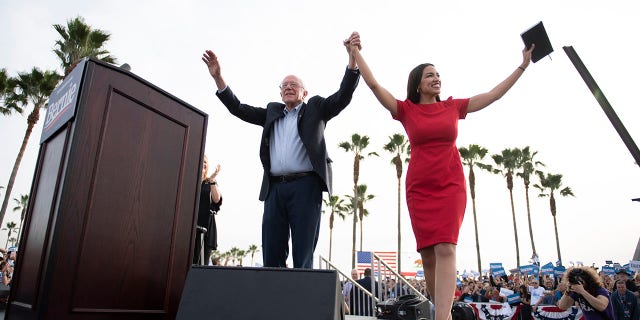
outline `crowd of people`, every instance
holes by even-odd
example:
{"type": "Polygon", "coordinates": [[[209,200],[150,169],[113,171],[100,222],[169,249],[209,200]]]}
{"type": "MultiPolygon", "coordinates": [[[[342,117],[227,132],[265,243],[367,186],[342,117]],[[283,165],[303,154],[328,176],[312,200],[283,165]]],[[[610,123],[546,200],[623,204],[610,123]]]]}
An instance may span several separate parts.
{"type": "MultiPolygon", "coordinates": [[[[459,277],[454,293],[454,301],[468,303],[485,303],[508,304],[512,307],[520,307],[516,320],[532,320],[542,306],[556,306],[562,309],[567,309],[572,306],[578,306],[587,320],[640,320],[640,298],[638,290],[640,283],[640,272],[635,273],[629,269],[619,268],[613,276],[592,267],[579,266],[569,268],[563,276],[542,275],[538,276],[528,276],[517,272],[506,276],[493,277],[490,273],[479,277],[459,277]],[[511,292],[519,296],[516,300],[506,295],[511,292]]],[[[361,278],[355,269],[351,271],[351,278],[382,301],[393,299],[414,293],[405,283],[389,277],[378,280],[376,276],[372,278],[371,270],[367,268],[361,278]]],[[[352,283],[344,281],[342,291],[345,301],[345,309],[354,315],[374,315],[370,300],[352,283]]],[[[406,282],[426,297],[431,298],[424,279],[414,278],[406,278],[406,282]]]]}

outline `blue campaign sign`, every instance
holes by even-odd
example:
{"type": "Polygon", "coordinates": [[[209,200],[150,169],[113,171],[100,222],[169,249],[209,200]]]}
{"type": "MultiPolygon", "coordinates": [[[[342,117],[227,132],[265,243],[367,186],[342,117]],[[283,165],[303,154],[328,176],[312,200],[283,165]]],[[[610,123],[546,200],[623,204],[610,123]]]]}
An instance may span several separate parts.
{"type": "Polygon", "coordinates": [[[491,271],[494,277],[498,277],[507,275],[506,274],[506,270],[505,272],[504,268],[500,267],[499,269],[492,269],[491,271]]]}
{"type": "Polygon", "coordinates": [[[538,273],[539,271],[538,266],[533,264],[531,265],[520,266],[520,272],[523,274],[530,275],[534,275],[538,273]]]}
{"type": "Polygon", "coordinates": [[[563,266],[556,266],[554,269],[554,275],[557,276],[563,276],[566,270],[567,269],[563,266]]]}
{"type": "Polygon", "coordinates": [[[602,270],[606,275],[610,275],[611,276],[615,274],[615,271],[613,266],[612,266],[604,265],[606,266],[602,266],[602,270]]]}
{"type": "Polygon", "coordinates": [[[80,62],[52,92],[49,98],[46,116],[45,117],[40,142],[42,143],[71,119],[75,114],[81,82],[83,77],[84,69],[87,59],[85,58],[80,62]]]}
{"type": "Polygon", "coordinates": [[[554,273],[554,266],[552,262],[550,262],[542,266],[541,271],[542,274],[551,275],[555,274],[554,273]]]}
{"type": "Polygon", "coordinates": [[[507,301],[509,304],[513,304],[520,303],[521,299],[521,297],[519,293],[514,293],[516,294],[512,294],[508,296],[507,297],[507,301]]]}

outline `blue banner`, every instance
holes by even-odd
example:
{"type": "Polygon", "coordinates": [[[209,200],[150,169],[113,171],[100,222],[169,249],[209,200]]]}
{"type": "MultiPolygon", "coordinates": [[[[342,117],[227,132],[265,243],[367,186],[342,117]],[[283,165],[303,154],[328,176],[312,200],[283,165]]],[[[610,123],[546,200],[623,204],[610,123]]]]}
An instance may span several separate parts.
{"type": "Polygon", "coordinates": [[[542,266],[541,271],[542,274],[549,275],[553,275],[554,273],[554,266],[552,262],[550,262],[542,266]]]}
{"type": "Polygon", "coordinates": [[[522,274],[529,275],[537,275],[539,272],[538,266],[536,265],[527,265],[523,266],[519,266],[521,267],[519,269],[522,274]]]}
{"type": "Polygon", "coordinates": [[[517,293],[507,296],[507,301],[510,305],[512,304],[516,304],[520,303],[521,299],[520,294],[518,293],[517,293]]]}
{"type": "Polygon", "coordinates": [[[612,266],[604,265],[606,266],[602,266],[602,271],[607,275],[613,276],[615,273],[614,267],[612,266]]]}
{"type": "Polygon", "coordinates": [[[563,266],[556,266],[554,269],[554,275],[559,277],[563,276],[566,270],[567,269],[563,266]]]}

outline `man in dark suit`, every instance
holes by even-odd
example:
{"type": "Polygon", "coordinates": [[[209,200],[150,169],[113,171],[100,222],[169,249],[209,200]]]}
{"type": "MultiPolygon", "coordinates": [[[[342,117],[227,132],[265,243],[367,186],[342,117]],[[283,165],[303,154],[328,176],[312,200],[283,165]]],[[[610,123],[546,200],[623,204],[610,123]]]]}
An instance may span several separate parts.
{"type": "MultiPolygon", "coordinates": [[[[350,314],[364,316],[374,316],[374,310],[375,304],[370,296],[365,294],[360,288],[356,286],[351,290],[350,299],[351,304],[349,306],[350,310],[350,314]]],[[[355,281],[358,284],[377,297],[379,297],[378,283],[372,276],[372,272],[370,268],[364,269],[364,277],[355,281]]]]}
{"type": "MultiPolygon", "coordinates": [[[[350,102],[354,91],[358,83],[359,76],[354,57],[350,56],[348,67],[337,92],[326,98],[313,95],[306,104],[304,100],[308,94],[301,79],[293,75],[286,76],[280,85],[280,93],[283,103],[275,102],[268,103],[266,108],[259,108],[241,103],[222,78],[219,63],[215,54],[207,49],[202,58],[215,82],[218,89],[216,95],[233,115],[247,122],[263,127],[260,150],[260,157],[264,170],[259,200],[264,201],[264,209],[262,225],[262,239],[263,263],[265,267],[286,267],[286,260],[289,253],[288,240],[291,231],[293,268],[313,268],[313,255],[319,234],[323,190],[331,193],[332,181],[331,161],[328,156],[324,136],[324,130],[327,122],[341,112],[350,102]]],[[[352,40],[347,38],[345,45],[352,40]]]]}

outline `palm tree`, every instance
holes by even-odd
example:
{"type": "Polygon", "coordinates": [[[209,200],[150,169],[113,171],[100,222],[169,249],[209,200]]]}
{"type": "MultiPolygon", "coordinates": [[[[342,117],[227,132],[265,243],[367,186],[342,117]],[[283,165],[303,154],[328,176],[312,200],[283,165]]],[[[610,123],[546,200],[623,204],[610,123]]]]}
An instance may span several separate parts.
{"type": "Polygon", "coordinates": [[[5,250],[8,246],[8,243],[10,238],[11,238],[12,233],[17,232],[16,227],[17,226],[16,223],[11,221],[6,223],[6,227],[1,230],[8,230],[7,239],[6,243],[5,244],[5,250]]]}
{"type": "MultiPolygon", "coordinates": [[[[343,148],[346,152],[354,152],[353,177],[354,184],[353,189],[354,195],[352,199],[352,205],[354,220],[353,219],[352,260],[352,268],[355,268],[356,254],[356,228],[358,216],[356,211],[357,207],[358,192],[357,187],[358,185],[360,161],[364,159],[363,153],[369,144],[369,136],[361,136],[355,132],[351,137],[351,143],[345,141],[340,143],[339,147],[343,148]]],[[[369,156],[373,155],[378,156],[376,152],[371,152],[366,155],[369,156]]]]}
{"type": "MultiPolygon", "coordinates": [[[[336,215],[345,221],[346,213],[347,209],[344,204],[344,199],[337,195],[330,195],[328,199],[323,199],[323,203],[324,203],[326,207],[330,208],[329,228],[330,228],[329,258],[330,262],[332,258],[332,237],[335,217],[336,215]]],[[[323,209],[323,214],[325,211],[323,209]]]]}
{"type": "Polygon", "coordinates": [[[397,251],[397,272],[401,274],[401,179],[403,171],[403,156],[404,158],[404,162],[408,162],[410,154],[410,145],[408,139],[405,139],[405,135],[397,133],[389,137],[389,142],[383,146],[383,149],[393,154],[394,156],[391,161],[391,164],[395,166],[397,181],[397,243],[398,248],[397,251]]]}
{"type": "Polygon", "coordinates": [[[9,115],[15,112],[22,113],[23,111],[20,105],[19,101],[8,101],[7,99],[13,92],[16,85],[16,81],[12,78],[7,75],[6,69],[2,68],[0,71],[0,114],[5,115],[9,115]]]}
{"type": "Polygon", "coordinates": [[[240,249],[237,251],[237,257],[239,261],[238,265],[241,266],[243,266],[242,261],[243,263],[243,260],[246,256],[248,251],[240,249]]]}
{"type": "Polygon", "coordinates": [[[13,237],[8,240],[11,245],[11,246],[15,246],[17,243],[18,239],[14,237],[13,237]]]}
{"type": "Polygon", "coordinates": [[[575,196],[569,187],[562,188],[562,174],[545,174],[538,171],[537,173],[540,180],[540,184],[534,184],[534,187],[540,190],[539,197],[544,197],[549,196],[550,210],[553,218],[557,248],[558,261],[562,262],[561,256],[557,224],[556,215],[556,208],[555,191],[559,191],[559,194],[564,197],[571,196],[575,196]]]}
{"type": "Polygon", "coordinates": [[[247,252],[250,253],[251,257],[251,266],[255,265],[254,264],[254,257],[255,253],[259,251],[259,249],[257,245],[253,244],[251,244],[248,249],[247,252]]]}
{"type": "Polygon", "coordinates": [[[21,212],[20,225],[18,229],[18,241],[20,238],[22,233],[22,229],[23,223],[26,213],[29,197],[29,195],[24,194],[20,196],[20,199],[14,198],[14,202],[16,202],[16,206],[13,209],[14,213],[15,211],[19,211],[21,212]]]}
{"type": "Polygon", "coordinates": [[[6,191],[0,212],[0,223],[3,221],[6,211],[11,193],[19,167],[32,131],[39,118],[41,109],[46,107],[50,95],[53,90],[60,79],[60,75],[52,71],[47,71],[43,72],[34,67],[30,73],[19,73],[17,78],[15,79],[16,89],[7,96],[7,101],[11,104],[19,104],[26,106],[29,101],[33,104],[33,109],[27,119],[27,127],[22,144],[12,170],[9,181],[6,187],[6,191]]]}
{"type": "Polygon", "coordinates": [[[488,154],[488,150],[485,148],[475,144],[471,144],[467,147],[460,147],[459,150],[463,165],[469,166],[469,173],[468,177],[471,196],[474,222],[475,235],[478,267],[478,272],[482,273],[479,237],[477,219],[475,191],[475,176],[474,167],[475,167],[492,172],[492,166],[479,162],[488,154]]]}
{"type": "Polygon", "coordinates": [[[240,249],[236,247],[232,247],[229,252],[231,260],[234,266],[235,264],[236,266],[236,261],[238,258],[238,254],[240,250],[240,249]]]}
{"type": "Polygon", "coordinates": [[[520,154],[520,150],[516,148],[512,149],[507,148],[507,149],[502,150],[501,154],[494,154],[492,157],[498,169],[494,169],[493,173],[503,175],[506,179],[507,183],[507,187],[509,191],[513,222],[516,251],[517,267],[520,267],[520,261],[517,228],[514,204],[513,199],[513,174],[519,162],[520,154]]]}
{"type": "MultiPolygon", "coordinates": [[[[366,202],[375,198],[375,195],[367,194],[367,184],[358,185],[357,192],[358,196],[357,207],[357,211],[360,224],[360,252],[363,248],[363,221],[364,217],[368,216],[369,214],[368,210],[364,208],[366,202]]],[[[348,195],[344,195],[348,198],[355,204],[354,198],[348,195]]]]}
{"type": "Polygon", "coordinates": [[[537,151],[531,152],[529,146],[527,146],[521,150],[521,152],[518,167],[521,171],[519,171],[516,175],[522,178],[524,182],[526,201],[528,223],[531,245],[532,247],[533,257],[538,257],[537,252],[535,246],[532,228],[530,208],[529,193],[530,179],[532,174],[540,171],[536,169],[541,166],[545,166],[542,162],[538,161],[534,161],[534,157],[537,155],[537,151]]]}
{"type": "Polygon", "coordinates": [[[220,254],[220,258],[221,260],[224,259],[224,263],[223,264],[224,266],[228,266],[229,261],[231,257],[231,253],[228,251],[225,252],[220,254]]]}
{"type": "Polygon", "coordinates": [[[116,59],[106,50],[103,47],[110,37],[110,33],[97,29],[93,29],[85,23],[84,18],[79,16],[68,21],[66,26],[58,24],[53,25],[54,29],[58,32],[62,39],[56,40],[54,52],[60,60],[65,76],[69,74],[78,63],[85,57],[92,57],[110,63],[116,63],[116,59]]]}

